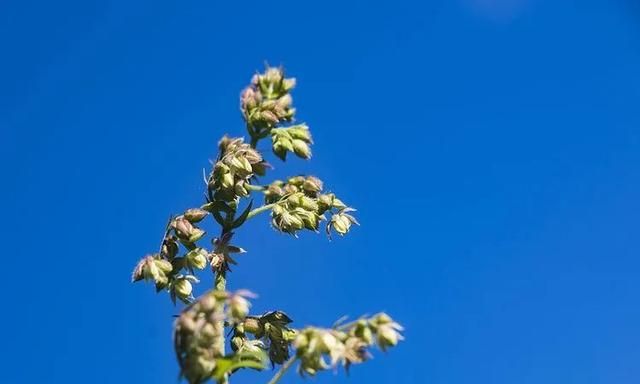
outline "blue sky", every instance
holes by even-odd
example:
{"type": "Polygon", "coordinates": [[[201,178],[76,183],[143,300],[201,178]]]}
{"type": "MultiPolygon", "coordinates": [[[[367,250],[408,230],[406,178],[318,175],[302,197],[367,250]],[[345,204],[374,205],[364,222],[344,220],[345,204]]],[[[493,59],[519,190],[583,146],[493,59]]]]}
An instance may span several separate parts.
{"type": "MultiPolygon", "coordinates": [[[[239,91],[264,61],[284,65],[300,82],[294,96],[299,118],[310,125],[316,141],[312,162],[276,163],[275,176],[312,172],[357,209],[362,225],[349,236],[329,243],[324,236],[304,235],[298,241],[272,231],[265,216],[250,223],[236,241],[248,250],[231,276],[231,288],[250,288],[260,295],[254,310],[283,309],[295,320],[294,326],[331,324],[337,317],[386,310],[406,326],[406,343],[345,375],[322,374],[315,383],[519,383],[637,383],[640,379],[640,287],[637,282],[640,246],[640,109],[640,7],[631,1],[470,0],[398,2],[254,2],[66,1],[5,1],[0,4],[0,160],[2,171],[3,292],[6,299],[0,323],[4,329],[2,383],[176,383],[177,371],[170,338],[173,309],[166,296],[154,294],[150,286],[129,284],[130,270],[141,256],[156,249],[167,216],[201,202],[202,169],[215,154],[215,143],[223,133],[243,134],[238,105],[239,91]]],[[[237,384],[266,382],[268,376],[245,373],[233,379],[237,384]]],[[[285,384],[301,380],[290,374],[285,384]]]]}

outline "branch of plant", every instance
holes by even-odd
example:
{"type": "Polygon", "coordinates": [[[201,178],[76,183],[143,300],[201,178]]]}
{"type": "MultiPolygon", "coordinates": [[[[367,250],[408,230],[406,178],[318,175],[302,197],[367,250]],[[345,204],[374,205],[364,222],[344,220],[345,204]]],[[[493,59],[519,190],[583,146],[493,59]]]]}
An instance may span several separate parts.
{"type": "Polygon", "coordinates": [[[264,205],[255,209],[251,210],[247,216],[247,220],[261,213],[269,210],[274,207],[276,203],[272,203],[270,204],[264,205]]]}
{"type": "Polygon", "coordinates": [[[282,365],[280,369],[272,378],[267,384],[275,384],[279,382],[280,380],[288,370],[292,367],[295,362],[297,358],[295,355],[291,357],[282,365]]]}

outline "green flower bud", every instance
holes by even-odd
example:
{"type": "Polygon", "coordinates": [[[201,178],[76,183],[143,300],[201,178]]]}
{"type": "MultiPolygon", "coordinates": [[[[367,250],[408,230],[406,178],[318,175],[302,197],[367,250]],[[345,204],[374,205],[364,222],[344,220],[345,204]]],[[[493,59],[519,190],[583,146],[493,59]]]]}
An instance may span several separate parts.
{"type": "Polygon", "coordinates": [[[348,207],[340,200],[336,198],[333,199],[332,207],[341,210],[343,210],[348,207]]]}
{"type": "Polygon", "coordinates": [[[293,149],[296,155],[304,159],[309,159],[311,156],[311,151],[307,143],[302,140],[296,139],[292,140],[293,149]]]}
{"type": "Polygon", "coordinates": [[[252,172],[252,168],[251,164],[245,157],[241,156],[233,156],[227,161],[232,171],[242,177],[248,177],[252,172]]]}
{"type": "Polygon", "coordinates": [[[205,235],[205,231],[199,228],[194,227],[190,237],[188,238],[188,242],[190,243],[194,243],[199,240],[205,235]]]}
{"type": "Polygon", "coordinates": [[[249,195],[248,189],[247,191],[246,187],[246,183],[244,180],[240,180],[235,184],[234,189],[235,192],[237,196],[245,197],[249,195]]]}
{"type": "Polygon", "coordinates": [[[220,183],[222,188],[223,188],[227,189],[233,187],[234,183],[234,178],[232,174],[230,173],[226,173],[221,176],[221,181],[220,183]]]}
{"type": "Polygon", "coordinates": [[[273,136],[273,143],[272,150],[280,159],[285,160],[287,152],[293,152],[294,150],[292,142],[289,138],[281,136],[273,136]]]}
{"type": "Polygon", "coordinates": [[[333,204],[334,198],[335,200],[335,195],[331,193],[327,194],[323,194],[319,195],[317,199],[319,207],[319,213],[323,213],[331,208],[333,204]]]}
{"type": "Polygon", "coordinates": [[[173,286],[174,291],[177,297],[184,301],[188,299],[191,295],[193,288],[191,282],[185,278],[181,278],[176,280],[173,286]]]}
{"type": "Polygon", "coordinates": [[[302,125],[298,125],[287,128],[287,131],[292,138],[301,140],[307,143],[311,143],[312,141],[312,137],[309,130],[308,126],[301,124],[302,125]]]}
{"type": "Polygon", "coordinates": [[[321,217],[313,211],[308,211],[303,208],[299,207],[294,209],[294,214],[300,218],[303,222],[305,228],[313,231],[317,231],[321,217]]]}
{"type": "Polygon", "coordinates": [[[194,268],[202,270],[206,267],[208,260],[208,255],[207,251],[202,248],[197,248],[190,251],[184,256],[188,266],[194,268]]]}
{"type": "Polygon", "coordinates": [[[360,339],[368,345],[373,344],[373,333],[371,329],[368,325],[366,321],[360,319],[352,329],[351,332],[352,335],[360,339]]]}
{"type": "Polygon", "coordinates": [[[166,260],[158,258],[154,256],[147,256],[141,260],[134,269],[132,276],[132,281],[134,282],[142,280],[148,281],[152,281],[156,284],[161,285],[166,284],[168,280],[167,274],[171,272],[173,268],[170,262],[166,260]]]}
{"type": "Polygon", "coordinates": [[[208,212],[202,209],[198,208],[194,208],[187,210],[184,214],[184,216],[189,222],[194,223],[200,222],[203,219],[208,215],[208,212]]]}
{"type": "Polygon", "coordinates": [[[377,333],[377,338],[378,346],[384,351],[388,348],[397,345],[399,341],[403,339],[402,335],[398,332],[403,329],[397,325],[397,327],[392,324],[385,324],[378,326],[377,333]]]}
{"type": "Polygon", "coordinates": [[[294,176],[296,177],[292,177],[287,180],[287,183],[294,186],[299,187],[303,186],[303,185],[305,181],[306,180],[304,176],[294,176]]]}
{"type": "Polygon", "coordinates": [[[351,215],[345,212],[353,211],[353,209],[346,208],[338,213],[333,215],[330,222],[327,226],[327,234],[331,234],[330,233],[331,228],[341,235],[345,235],[350,229],[352,224],[358,224],[357,220],[351,215]]]}
{"type": "Polygon", "coordinates": [[[154,259],[154,261],[153,261],[155,265],[161,272],[166,274],[167,273],[172,272],[173,268],[172,264],[168,261],[163,259],[154,259]]]}
{"type": "Polygon", "coordinates": [[[279,98],[278,98],[276,102],[278,107],[284,110],[290,108],[292,103],[292,98],[290,94],[286,94],[279,98]]]}

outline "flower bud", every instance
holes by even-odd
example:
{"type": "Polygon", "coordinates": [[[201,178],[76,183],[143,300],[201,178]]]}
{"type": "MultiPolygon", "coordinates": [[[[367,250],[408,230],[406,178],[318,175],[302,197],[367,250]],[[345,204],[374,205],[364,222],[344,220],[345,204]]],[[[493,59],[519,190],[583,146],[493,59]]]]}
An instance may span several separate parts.
{"type": "Polygon", "coordinates": [[[173,268],[172,264],[168,261],[163,259],[154,259],[154,261],[153,261],[155,265],[161,272],[166,274],[167,273],[172,272],[173,268]]]}
{"type": "Polygon", "coordinates": [[[257,116],[259,120],[269,125],[274,125],[278,123],[279,119],[277,115],[273,112],[269,110],[263,110],[257,116]]]}
{"type": "Polygon", "coordinates": [[[174,291],[178,298],[182,300],[187,300],[191,296],[192,290],[192,285],[190,281],[185,278],[181,278],[176,280],[173,286],[174,291]]]}
{"type": "Polygon", "coordinates": [[[300,207],[294,209],[294,214],[300,218],[303,222],[305,228],[313,231],[317,231],[321,217],[313,211],[308,211],[300,207]]]}
{"type": "Polygon", "coordinates": [[[252,87],[247,87],[243,92],[241,96],[241,107],[243,111],[247,116],[249,112],[257,107],[259,101],[258,94],[252,87]]]}
{"type": "Polygon", "coordinates": [[[351,223],[347,218],[342,215],[338,214],[339,215],[334,215],[332,218],[332,224],[335,231],[342,235],[346,234],[349,230],[351,225],[351,223]]]}
{"type": "Polygon", "coordinates": [[[327,233],[330,233],[330,230],[333,229],[340,235],[345,235],[350,229],[352,224],[358,224],[357,220],[351,215],[345,212],[353,211],[352,209],[346,208],[338,213],[333,215],[327,227],[327,233]]]}
{"type": "Polygon", "coordinates": [[[302,186],[303,188],[306,192],[314,194],[319,192],[323,189],[323,184],[321,180],[315,177],[311,176],[310,176],[305,179],[305,180],[302,186]]]}
{"type": "Polygon", "coordinates": [[[296,79],[294,78],[288,78],[283,80],[282,85],[283,91],[287,92],[294,88],[296,83],[296,79]]]}
{"type": "Polygon", "coordinates": [[[368,345],[371,345],[373,342],[373,333],[371,329],[368,325],[366,321],[360,319],[353,328],[351,332],[354,336],[360,339],[368,345]]]}
{"type": "Polygon", "coordinates": [[[333,199],[332,207],[341,210],[343,210],[348,207],[340,200],[336,198],[333,199]]]}
{"type": "Polygon", "coordinates": [[[319,213],[323,213],[331,208],[333,204],[334,198],[335,200],[335,195],[331,193],[327,194],[323,194],[319,195],[317,199],[319,207],[319,213]]]}
{"type": "Polygon", "coordinates": [[[246,188],[246,182],[243,180],[241,180],[236,183],[234,187],[234,191],[238,196],[245,197],[249,195],[249,193],[247,189],[246,188]]]}
{"type": "Polygon", "coordinates": [[[233,294],[230,298],[228,303],[231,317],[236,320],[240,321],[248,315],[249,311],[250,305],[249,301],[245,298],[238,294],[233,294]]]}
{"type": "Polygon", "coordinates": [[[177,235],[182,239],[186,241],[191,243],[195,242],[204,236],[205,232],[201,229],[194,226],[183,216],[179,216],[172,221],[171,225],[175,230],[177,235]]]}
{"type": "Polygon", "coordinates": [[[165,238],[163,242],[160,254],[164,258],[171,260],[176,256],[179,250],[179,247],[176,241],[175,237],[171,236],[165,238]]]}
{"type": "Polygon", "coordinates": [[[290,107],[292,103],[292,98],[290,94],[285,94],[276,101],[278,107],[284,110],[290,107]]]}
{"type": "Polygon", "coordinates": [[[287,181],[288,184],[293,185],[297,187],[302,187],[305,181],[306,180],[304,176],[295,176],[290,178],[287,181]]]}
{"type": "Polygon", "coordinates": [[[208,212],[202,209],[198,208],[194,208],[187,210],[184,214],[184,216],[189,222],[194,223],[200,222],[203,219],[208,215],[208,212]]]}
{"type": "Polygon", "coordinates": [[[290,184],[286,184],[283,189],[284,189],[285,194],[291,194],[295,193],[299,191],[299,188],[294,185],[290,184]]]}
{"type": "Polygon", "coordinates": [[[188,266],[194,268],[202,270],[206,267],[208,259],[208,254],[204,249],[200,248],[195,249],[190,251],[184,256],[188,266]]]}
{"type": "Polygon", "coordinates": [[[293,152],[294,150],[292,142],[290,138],[283,136],[277,135],[273,137],[273,143],[272,150],[280,159],[285,160],[287,152],[293,152]]]}
{"type": "Polygon", "coordinates": [[[280,200],[285,193],[282,187],[283,182],[279,181],[273,181],[267,188],[265,195],[265,202],[268,204],[276,202],[280,200]]]}
{"type": "Polygon", "coordinates": [[[309,159],[311,156],[311,151],[307,143],[302,140],[298,139],[295,139],[292,141],[293,149],[296,155],[304,159],[309,159]]]}
{"type": "Polygon", "coordinates": [[[390,324],[385,324],[379,326],[377,330],[377,339],[378,345],[383,351],[390,347],[397,345],[400,340],[404,340],[402,336],[395,327],[390,324]]]}
{"type": "Polygon", "coordinates": [[[243,156],[234,156],[230,158],[228,163],[232,171],[237,174],[241,177],[246,177],[252,173],[252,167],[250,162],[243,156]]]}
{"type": "Polygon", "coordinates": [[[199,240],[205,235],[205,231],[199,228],[194,228],[194,229],[192,232],[190,237],[188,238],[188,242],[193,243],[194,243],[199,240]]]}
{"type": "Polygon", "coordinates": [[[304,124],[300,124],[302,125],[297,125],[290,127],[286,129],[290,136],[294,139],[298,139],[303,141],[307,143],[312,143],[312,137],[309,130],[308,126],[304,124]]]}
{"type": "Polygon", "coordinates": [[[221,175],[220,184],[222,188],[226,189],[231,188],[234,184],[234,178],[232,174],[230,173],[226,173],[221,175]]]}

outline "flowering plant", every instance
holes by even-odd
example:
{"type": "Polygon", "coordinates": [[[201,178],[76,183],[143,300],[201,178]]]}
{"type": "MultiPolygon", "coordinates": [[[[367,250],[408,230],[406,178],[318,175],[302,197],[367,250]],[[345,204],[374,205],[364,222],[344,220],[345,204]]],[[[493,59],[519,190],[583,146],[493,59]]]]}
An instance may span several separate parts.
{"type": "Polygon", "coordinates": [[[364,362],[370,355],[369,349],[376,345],[384,351],[402,341],[402,327],[384,313],[327,328],[309,327],[298,329],[291,327],[292,320],[285,312],[277,310],[258,315],[250,314],[250,299],[256,296],[246,289],[228,293],[226,285],[231,266],[237,264],[234,255],[246,252],[232,243],[234,233],[248,220],[262,213],[270,212],[272,225],[277,231],[295,236],[302,230],[318,232],[323,221],[329,238],[333,232],[345,236],[358,223],[352,209],[334,194],[325,191],[323,182],[317,177],[300,175],[262,185],[258,181],[271,168],[257,148],[261,140],[270,140],[273,153],[284,162],[289,154],[305,159],[311,158],[312,137],[307,124],[296,124],[291,92],[296,83],[294,78],[287,78],[282,68],[267,67],[264,73],[255,75],[241,95],[240,106],[250,139],[223,137],[219,143],[219,153],[206,180],[206,201],[202,205],[170,218],[162,238],[159,251],[140,260],[133,272],[132,280],[152,282],[158,292],[167,291],[173,303],[180,301],[186,304],[174,325],[174,345],[181,375],[190,383],[202,383],[210,380],[227,384],[231,376],[241,369],[265,369],[269,364],[282,366],[268,383],[275,384],[290,367],[298,361],[300,375],[314,375],[320,371],[342,366],[347,370],[351,365],[364,362]],[[195,272],[208,268],[214,273],[214,288],[195,299],[192,286],[199,282],[195,272]],[[202,244],[208,235],[197,225],[211,216],[220,228],[220,234],[211,240],[211,249],[202,244]],[[255,194],[262,194],[264,203],[255,209],[251,198],[255,194]]]}

